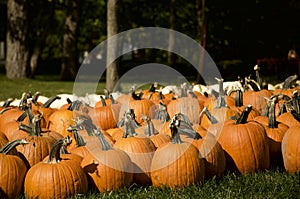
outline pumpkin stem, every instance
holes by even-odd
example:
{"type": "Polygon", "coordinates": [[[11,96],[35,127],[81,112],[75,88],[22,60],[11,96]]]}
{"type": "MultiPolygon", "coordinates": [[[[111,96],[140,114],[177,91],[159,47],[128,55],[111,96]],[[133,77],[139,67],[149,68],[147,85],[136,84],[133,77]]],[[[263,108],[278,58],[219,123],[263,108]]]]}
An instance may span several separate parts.
{"type": "Polygon", "coordinates": [[[60,155],[60,151],[62,147],[62,146],[66,146],[70,144],[72,140],[72,138],[68,136],[66,137],[61,139],[55,142],[52,146],[49,154],[49,158],[47,162],[51,164],[55,164],[59,162],[61,159],[60,155]]]}
{"type": "Polygon", "coordinates": [[[158,134],[157,130],[154,127],[153,123],[149,117],[145,115],[141,115],[143,116],[141,117],[144,123],[145,123],[144,128],[144,132],[145,136],[149,137],[154,135],[158,134]]]}
{"type": "Polygon", "coordinates": [[[111,99],[111,104],[116,104],[116,102],[111,93],[109,96],[110,101],[111,99]]]}
{"type": "Polygon", "coordinates": [[[79,129],[77,130],[85,129],[87,132],[89,136],[95,135],[94,132],[95,128],[96,129],[98,128],[95,126],[90,118],[83,117],[81,116],[82,117],[77,117],[75,121],[75,125],[73,126],[77,126],[75,127],[79,129]]]}
{"type": "Polygon", "coordinates": [[[248,116],[252,109],[252,106],[251,105],[247,105],[244,109],[240,117],[236,120],[235,124],[245,124],[247,122],[248,116]]]}
{"type": "Polygon", "coordinates": [[[239,89],[236,90],[235,102],[235,106],[238,107],[242,107],[243,105],[243,94],[241,90],[239,89]]]}
{"type": "Polygon", "coordinates": [[[297,75],[296,74],[291,76],[290,76],[286,78],[283,84],[283,85],[282,89],[285,90],[290,89],[288,88],[292,88],[291,87],[292,82],[296,80],[297,79],[297,75]]]}
{"type": "Polygon", "coordinates": [[[22,96],[20,100],[19,106],[19,110],[24,110],[26,106],[27,102],[28,97],[29,99],[29,94],[25,92],[22,94],[22,96]]]}
{"type": "Polygon", "coordinates": [[[24,144],[28,144],[30,142],[28,142],[24,139],[16,139],[18,140],[14,140],[5,144],[0,150],[0,153],[7,154],[13,149],[17,146],[21,144],[24,145],[24,144]]]}
{"type": "Polygon", "coordinates": [[[75,110],[79,110],[79,109],[82,104],[82,102],[78,100],[74,100],[76,101],[71,102],[70,106],[66,109],[68,110],[72,110],[71,111],[75,110]]]}
{"type": "Polygon", "coordinates": [[[251,90],[256,91],[260,91],[261,90],[260,87],[256,81],[252,79],[246,77],[245,80],[245,84],[248,88],[249,86],[251,90]]]}
{"type": "Polygon", "coordinates": [[[112,147],[105,137],[103,133],[98,129],[96,131],[95,129],[95,134],[99,140],[102,147],[102,150],[107,151],[107,150],[111,150],[112,148],[112,147]]]}
{"type": "Polygon", "coordinates": [[[215,124],[218,123],[218,120],[211,114],[207,108],[208,107],[204,107],[202,111],[200,113],[200,118],[203,113],[204,113],[211,123],[211,124],[215,124]]]}
{"type": "Polygon", "coordinates": [[[260,87],[261,89],[262,87],[262,78],[260,76],[260,72],[259,74],[260,68],[257,64],[256,66],[255,64],[254,69],[256,76],[256,81],[260,87]]]}
{"type": "Polygon", "coordinates": [[[128,136],[133,137],[137,135],[136,131],[135,133],[135,128],[139,126],[136,126],[135,116],[133,112],[133,109],[131,109],[125,113],[124,119],[124,123],[125,129],[124,131],[123,138],[127,138],[128,136]]]}
{"type": "Polygon", "coordinates": [[[276,120],[275,111],[275,107],[277,99],[275,98],[273,98],[269,100],[268,103],[268,128],[278,128],[278,122],[276,120]]]}
{"type": "Polygon", "coordinates": [[[30,135],[33,135],[32,131],[34,131],[31,129],[33,128],[26,125],[19,122],[18,121],[18,126],[19,130],[23,130],[24,131],[30,135]]]}
{"type": "Polygon", "coordinates": [[[159,105],[158,109],[154,117],[154,118],[159,120],[163,123],[170,120],[170,117],[167,111],[167,107],[164,103],[160,102],[159,105]]]}
{"type": "Polygon", "coordinates": [[[43,108],[49,108],[52,103],[56,100],[58,100],[62,98],[58,96],[54,96],[50,98],[43,104],[43,108]]]}
{"type": "Polygon", "coordinates": [[[100,96],[100,99],[103,107],[107,106],[107,105],[104,98],[102,97],[104,96],[100,96]]]}
{"type": "Polygon", "coordinates": [[[109,99],[110,94],[108,90],[105,88],[104,87],[104,91],[105,99],[109,99]]]}
{"type": "Polygon", "coordinates": [[[87,145],[86,144],[83,138],[79,132],[79,130],[78,126],[74,125],[72,125],[68,127],[67,130],[72,133],[73,133],[77,148],[78,147],[83,146],[87,145]]]}
{"type": "Polygon", "coordinates": [[[148,91],[151,92],[155,92],[157,87],[157,82],[153,82],[155,83],[152,83],[148,91]]]}
{"type": "Polygon", "coordinates": [[[215,78],[218,82],[219,86],[219,94],[217,98],[217,108],[226,107],[227,107],[227,105],[225,99],[225,93],[223,88],[223,84],[224,80],[223,79],[215,78]]]}
{"type": "Polygon", "coordinates": [[[32,134],[36,136],[41,136],[42,129],[40,124],[41,120],[44,117],[40,114],[38,114],[34,116],[32,120],[32,134]]]}
{"type": "Polygon", "coordinates": [[[298,96],[298,91],[295,90],[292,95],[292,104],[296,112],[296,113],[300,114],[300,110],[298,96]]]}
{"type": "Polygon", "coordinates": [[[32,97],[31,99],[32,103],[33,103],[38,106],[39,104],[38,103],[38,99],[41,94],[38,90],[32,97]]]}
{"type": "Polygon", "coordinates": [[[5,108],[9,107],[12,102],[14,101],[13,98],[8,98],[4,103],[2,106],[4,108],[5,108]]]}
{"type": "Polygon", "coordinates": [[[174,116],[175,119],[180,121],[180,122],[177,128],[178,128],[179,133],[184,134],[189,137],[194,139],[198,139],[202,138],[192,127],[193,124],[189,121],[188,117],[181,113],[176,113],[174,116]]]}
{"type": "Polygon", "coordinates": [[[119,127],[119,128],[125,125],[126,117],[128,114],[132,116],[129,117],[133,118],[133,127],[136,128],[140,127],[141,126],[136,120],[135,114],[133,109],[129,109],[124,113],[124,117],[117,123],[117,127],[119,127]]]}
{"type": "Polygon", "coordinates": [[[169,127],[171,131],[171,140],[173,144],[179,144],[183,143],[183,142],[180,137],[179,135],[178,128],[180,124],[180,120],[176,119],[178,118],[173,117],[170,122],[169,127]]]}

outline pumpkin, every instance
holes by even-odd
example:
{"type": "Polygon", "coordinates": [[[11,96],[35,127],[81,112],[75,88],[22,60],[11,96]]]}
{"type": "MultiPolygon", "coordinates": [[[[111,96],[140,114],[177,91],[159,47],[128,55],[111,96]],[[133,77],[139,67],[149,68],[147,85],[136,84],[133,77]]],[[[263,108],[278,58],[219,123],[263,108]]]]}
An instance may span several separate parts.
{"type": "Polygon", "coordinates": [[[101,99],[102,105],[100,106],[95,105],[94,109],[91,109],[88,113],[88,114],[92,120],[95,125],[105,131],[106,130],[111,128],[115,128],[117,125],[117,124],[119,117],[119,113],[121,106],[122,105],[111,102],[110,105],[107,105],[105,100],[101,95],[101,99]]]}
{"type": "Polygon", "coordinates": [[[70,138],[66,137],[59,140],[54,143],[51,149],[48,160],[39,163],[33,166],[29,169],[25,178],[24,187],[24,195],[28,198],[68,198],[76,195],[77,194],[85,194],[88,190],[88,183],[86,174],[77,161],[69,159],[65,159],[61,158],[60,154],[60,150],[62,146],[70,143],[70,138]]]}
{"type": "Polygon", "coordinates": [[[148,137],[152,141],[156,148],[166,143],[171,141],[170,136],[169,136],[165,134],[160,134],[155,128],[153,123],[150,118],[144,115],[142,117],[143,122],[143,126],[136,129],[135,129],[139,136],[144,137],[148,137]]]}
{"type": "Polygon", "coordinates": [[[113,148],[109,142],[105,138],[102,134],[99,134],[99,140],[97,140],[101,142],[101,148],[97,148],[91,149],[90,153],[85,156],[81,164],[81,165],[85,172],[90,177],[97,189],[101,192],[105,192],[117,190],[122,188],[129,187],[133,180],[133,165],[131,161],[129,156],[123,151],[118,149],[113,148]]]}
{"type": "Polygon", "coordinates": [[[19,157],[16,155],[9,155],[12,149],[14,151],[16,146],[21,144],[23,145],[28,143],[25,140],[21,139],[19,140],[15,140],[10,142],[3,146],[0,150],[0,197],[3,198],[18,198],[18,197],[21,193],[25,177],[27,171],[27,167],[23,160],[19,157]]]}
{"type": "Polygon", "coordinates": [[[71,140],[75,140],[75,142],[76,146],[68,149],[70,153],[76,154],[82,157],[82,158],[88,155],[89,153],[89,151],[87,147],[86,148],[86,143],[84,139],[82,137],[79,132],[79,130],[78,126],[70,126],[69,128],[68,126],[68,131],[70,131],[73,135],[74,139],[71,140]]]}
{"type": "Polygon", "coordinates": [[[226,159],[226,163],[231,171],[238,172],[243,174],[248,173],[253,173],[259,170],[269,169],[270,165],[269,153],[268,140],[264,127],[260,124],[254,121],[247,121],[247,117],[251,110],[252,106],[248,104],[243,112],[240,117],[236,120],[230,120],[224,123],[222,130],[217,138],[222,147],[225,152],[226,159]]]}
{"type": "Polygon", "coordinates": [[[177,113],[181,113],[187,116],[191,122],[191,123],[195,124],[199,124],[200,121],[199,114],[203,108],[203,104],[202,102],[198,100],[197,96],[193,93],[193,91],[188,89],[185,85],[182,85],[182,87],[181,96],[176,99],[174,99],[170,102],[169,102],[167,106],[167,111],[171,118],[172,117],[177,113]]]}
{"type": "Polygon", "coordinates": [[[180,138],[178,128],[180,121],[178,118],[173,118],[170,123],[170,127],[172,134],[172,142],[166,144],[160,147],[155,151],[152,162],[151,167],[151,179],[154,187],[169,187],[173,189],[177,187],[185,187],[191,185],[198,185],[204,183],[205,168],[203,160],[199,158],[199,152],[197,148],[193,145],[187,142],[183,142],[180,138]]]}
{"type": "Polygon", "coordinates": [[[243,104],[249,104],[253,106],[260,114],[261,115],[263,114],[266,108],[267,104],[267,102],[265,98],[270,98],[273,94],[270,90],[262,89],[263,90],[255,91],[251,91],[244,92],[243,99],[243,104]]]}
{"type": "MultiPolygon", "coordinates": [[[[32,166],[43,160],[49,153],[52,145],[55,143],[56,139],[55,137],[51,136],[51,134],[43,134],[40,125],[40,121],[42,117],[40,114],[36,114],[32,120],[33,127],[29,127],[25,125],[21,125],[22,130],[24,130],[29,134],[26,136],[20,136],[28,142],[28,144],[24,146],[19,146],[18,145],[17,150],[25,156],[30,166],[32,166]]],[[[19,138],[20,135],[16,135],[16,138],[19,138]]]]}
{"type": "MultiPolygon", "coordinates": [[[[208,129],[211,124],[219,122],[224,122],[232,118],[233,117],[235,118],[239,116],[240,114],[238,110],[230,108],[231,107],[227,105],[223,88],[223,80],[218,80],[219,82],[219,94],[216,101],[217,102],[215,105],[215,103],[208,105],[207,110],[205,110],[204,108],[203,113],[205,113],[201,118],[200,125],[205,128],[208,129]],[[211,120],[214,118],[217,120],[215,121],[211,120]],[[211,116],[210,116],[206,113],[209,113],[211,116]],[[214,117],[212,119],[211,115],[212,116],[214,117]]],[[[202,113],[199,114],[202,115],[202,113]]]]}
{"type": "Polygon", "coordinates": [[[282,141],[282,145],[281,146],[284,165],[284,169],[285,168],[287,172],[292,173],[299,173],[300,171],[300,148],[299,144],[300,136],[299,129],[300,131],[300,125],[296,125],[298,126],[293,126],[288,129],[285,134],[282,141]]]}
{"type": "Polygon", "coordinates": [[[46,102],[42,104],[37,101],[37,98],[33,98],[32,101],[32,110],[33,112],[37,112],[42,114],[45,121],[45,124],[41,126],[45,128],[49,120],[50,115],[58,109],[52,108],[50,107],[53,102],[58,99],[62,99],[60,98],[62,97],[56,96],[49,98],[46,102]]]}
{"type": "Polygon", "coordinates": [[[281,146],[282,140],[286,131],[287,131],[289,127],[288,126],[277,121],[276,122],[275,105],[277,100],[276,96],[268,101],[268,116],[260,116],[255,120],[260,123],[265,127],[266,133],[268,137],[269,148],[270,154],[270,160],[271,164],[282,166],[283,163],[282,158],[281,146]],[[264,117],[266,118],[261,118],[264,117]]]}
{"type": "Polygon", "coordinates": [[[124,113],[129,109],[133,109],[135,113],[137,122],[140,123],[142,122],[141,118],[142,114],[152,118],[154,117],[155,113],[156,106],[155,105],[151,100],[143,98],[139,95],[135,93],[135,90],[132,90],[130,96],[122,101],[121,103],[122,105],[120,111],[120,120],[121,118],[123,113],[124,113]]]}
{"type": "Polygon", "coordinates": [[[215,176],[218,178],[222,177],[226,169],[226,160],[224,151],[222,147],[216,139],[215,136],[210,133],[206,133],[206,135],[201,139],[196,140],[194,139],[191,143],[198,149],[203,160],[205,165],[205,178],[207,179],[211,178],[215,176]]]}
{"type": "Polygon", "coordinates": [[[129,156],[131,160],[134,164],[134,171],[133,169],[134,174],[133,181],[140,185],[147,185],[151,184],[150,171],[152,159],[154,152],[156,148],[152,141],[146,137],[140,137],[136,136],[137,134],[133,125],[134,123],[133,118],[131,114],[127,114],[124,124],[125,130],[122,138],[117,140],[113,146],[117,148],[126,152],[129,156]]]}

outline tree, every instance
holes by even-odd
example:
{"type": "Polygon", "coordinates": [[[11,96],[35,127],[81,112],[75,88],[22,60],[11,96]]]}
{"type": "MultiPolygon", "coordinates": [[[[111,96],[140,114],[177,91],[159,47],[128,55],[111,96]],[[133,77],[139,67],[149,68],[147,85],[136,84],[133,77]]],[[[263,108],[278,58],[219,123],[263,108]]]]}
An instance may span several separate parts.
{"type": "MultiPolygon", "coordinates": [[[[108,40],[107,47],[107,63],[110,63],[111,61],[115,61],[108,66],[107,65],[106,72],[106,87],[109,91],[113,91],[114,87],[116,84],[119,78],[118,69],[118,61],[113,59],[116,58],[117,48],[118,47],[116,42],[110,40],[108,40]]],[[[109,38],[118,33],[118,13],[117,15],[118,7],[118,0],[108,0],[107,5],[107,37],[109,38]]]]}
{"type": "Polygon", "coordinates": [[[78,51],[77,46],[78,32],[79,10],[80,6],[79,4],[79,0],[67,0],[66,3],[66,13],[67,13],[64,26],[63,43],[63,57],[61,69],[60,79],[63,80],[74,80],[76,76],[77,70],[79,65],[78,60],[78,51]]]}
{"type": "Polygon", "coordinates": [[[7,16],[8,20],[7,29],[7,41],[6,46],[7,44],[6,65],[6,76],[11,79],[14,78],[26,78],[26,72],[29,62],[29,56],[28,39],[27,35],[28,31],[28,5],[26,0],[8,0],[7,5],[7,16]]]}
{"type": "MultiPolygon", "coordinates": [[[[167,61],[170,66],[172,66],[174,64],[175,58],[174,54],[172,53],[175,43],[174,45],[175,40],[173,32],[170,31],[169,35],[169,39],[168,54],[168,61],[167,61]]],[[[169,19],[170,25],[170,29],[173,30],[175,29],[175,0],[170,0],[170,14],[169,19]]]]}
{"type": "Polygon", "coordinates": [[[32,0],[28,3],[30,3],[29,8],[29,14],[28,19],[30,23],[29,24],[29,30],[30,52],[30,69],[27,74],[29,78],[33,78],[35,76],[36,70],[38,66],[38,62],[41,56],[41,54],[45,45],[45,41],[47,36],[48,36],[49,32],[54,25],[53,23],[53,19],[55,8],[55,1],[39,0],[32,0]]]}

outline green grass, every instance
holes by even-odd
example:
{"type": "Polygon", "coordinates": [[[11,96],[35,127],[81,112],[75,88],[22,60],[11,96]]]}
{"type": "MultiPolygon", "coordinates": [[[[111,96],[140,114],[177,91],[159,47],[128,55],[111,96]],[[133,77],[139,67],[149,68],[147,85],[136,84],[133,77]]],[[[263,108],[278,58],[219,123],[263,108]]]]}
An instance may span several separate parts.
{"type": "MultiPolygon", "coordinates": [[[[134,185],[126,189],[123,189],[106,193],[100,193],[96,190],[90,190],[85,196],[75,196],[71,199],[93,199],[108,198],[117,199],[124,198],[128,199],[139,198],[145,199],[146,198],[164,199],[173,198],[187,199],[194,198],[222,199],[243,198],[247,199],[251,198],[272,199],[295,199],[300,198],[300,174],[289,174],[278,169],[274,169],[269,171],[259,172],[254,174],[242,175],[237,175],[233,173],[228,173],[221,179],[215,179],[215,178],[208,180],[201,186],[191,186],[183,188],[178,188],[173,190],[169,188],[156,188],[152,186],[146,187],[139,187],[134,185]]],[[[25,199],[25,197],[21,195],[20,199],[25,199]]]]}
{"type": "MultiPolygon", "coordinates": [[[[35,79],[17,79],[13,80],[6,78],[6,76],[1,74],[0,77],[0,83],[2,87],[1,86],[0,93],[0,101],[6,100],[8,98],[20,98],[23,92],[30,92],[34,93],[38,90],[44,96],[50,97],[55,95],[64,93],[68,94],[72,94],[73,92],[73,88],[74,82],[72,81],[59,81],[59,77],[57,76],[36,76],[35,79]]],[[[103,93],[104,83],[99,83],[97,87],[96,93],[103,93]]],[[[88,84],[90,83],[85,83],[88,84]]]]}
{"type": "Polygon", "coordinates": [[[144,188],[133,186],[127,189],[106,193],[99,193],[96,191],[92,191],[84,196],[77,196],[72,198],[81,199],[118,198],[160,198],[164,199],[169,198],[209,198],[213,199],[218,198],[222,199],[227,198],[268,198],[273,199],[278,198],[289,198],[293,199],[300,198],[300,174],[289,174],[278,169],[246,175],[236,175],[232,173],[228,173],[221,179],[211,179],[206,181],[203,186],[192,186],[174,190],[167,188],[156,188],[152,186],[144,188]]]}

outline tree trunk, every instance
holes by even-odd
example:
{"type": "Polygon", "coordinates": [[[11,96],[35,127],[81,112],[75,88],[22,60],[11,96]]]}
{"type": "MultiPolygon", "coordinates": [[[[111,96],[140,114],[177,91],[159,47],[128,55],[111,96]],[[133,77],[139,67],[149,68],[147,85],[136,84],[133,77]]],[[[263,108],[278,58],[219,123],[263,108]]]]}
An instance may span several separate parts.
{"type": "MultiPolygon", "coordinates": [[[[175,59],[174,53],[173,52],[172,54],[175,43],[174,44],[175,40],[173,32],[170,32],[169,35],[168,58],[168,63],[170,66],[174,65],[175,59]]],[[[170,18],[169,16],[170,29],[173,30],[175,29],[175,0],[170,0],[170,18]]]]}
{"type": "Polygon", "coordinates": [[[26,78],[26,72],[29,62],[29,51],[27,41],[28,24],[27,17],[27,0],[8,0],[7,5],[8,26],[7,29],[7,41],[6,68],[6,75],[9,79],[18,78],[26,78]]]}
{"type": "MultiPolygon", "coordinates": [[[[107,5],[107,37],[109,38],[118,33],[118,20],[117,16],[118,6],[118,0],[108,0],[107,5]]],[[[116,60],[106,68],[106,88],[111,92],[114,88],[117,83],[119,78],[118,61],[116,60]]],[[[115,59],[116,57],[118,47],[116,42],[115,42],[108,40],[107,47],[107,63],[109,63],[115,59]]]]}
{"type": "MultiPolygon", "coordinates": [[[[205,10],[205,0],[196,0],[197,19],[197,40],[201,45],[204,50],[206,46],[206,35],[205,10]],[[202,1],[201,5],[200,7],[200,1],[202,1]]],[[[205,54],[203,50],[200,51],[199,64],[199,71],[202,71],[203,67],[204,59],[204,54],[205,54]]],[[[199,73],[198,72],[196,82],[199,83],[201,82],[201,74],[199,73]]]]}
{"type": "Polygon", "coordinates": [[[68,0],[67,3],[67,14],[64,27],[63,44],[63,57],[61,70],[60,79],[63,80],[73,80],[75,79],[79,63],[78,62],[77,35],[77,29],[79,17],[79,4],[78,0],[68,0]]]}

